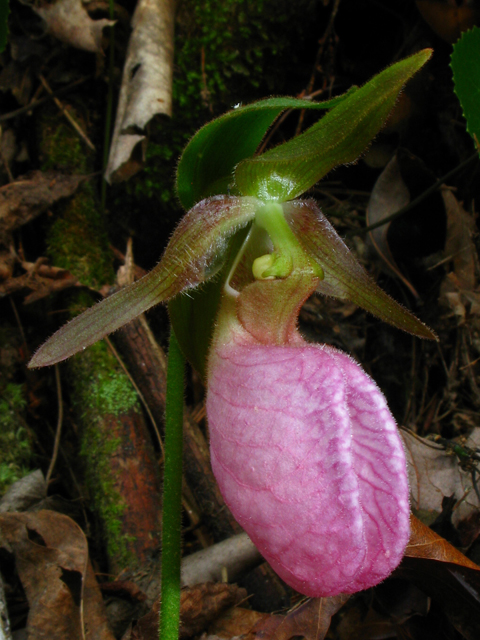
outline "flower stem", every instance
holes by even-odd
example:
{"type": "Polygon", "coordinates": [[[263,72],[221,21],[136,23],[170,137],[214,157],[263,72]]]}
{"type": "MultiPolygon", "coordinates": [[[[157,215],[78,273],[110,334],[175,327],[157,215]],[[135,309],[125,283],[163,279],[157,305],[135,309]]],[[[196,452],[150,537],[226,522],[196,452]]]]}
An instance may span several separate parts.
{"type": "Polygon", "coordinates": [[[170,335],[167,375],[165,431],[165,448],[163,504],[162,542],[161,601],[159,634],[160,640],[178,640],[179,630],[180,600],[181,525],[182,460],[183,438],[184,365],[185,361],[172,327],[170,335]]]}

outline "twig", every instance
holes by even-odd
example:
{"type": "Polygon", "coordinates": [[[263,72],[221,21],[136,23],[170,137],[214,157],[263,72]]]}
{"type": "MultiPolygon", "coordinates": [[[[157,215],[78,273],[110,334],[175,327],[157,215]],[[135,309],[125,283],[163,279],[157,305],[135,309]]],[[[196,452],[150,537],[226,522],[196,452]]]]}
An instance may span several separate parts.
{"type": "Polygon", "coordinates": [[[402,425],[399,425],[399,428],[407,433],[429,448],[431,448],[438,451],[445,451],[445,447],[441,446],[437,447],[433,443],[431,444],[424,438],[421,437],[412,430],[402,425]]]}
{"type": "Polygon", "coordinates": [[[53,453],[46,477],[46,484],[48,486],[58,455],[60,441],[63,422],[63,408],[62,391],[59,367],[57,363],[55,366],[55,375],[58,404],[58,414],[56,431],[55,436],[53,453]]]}
{"type": "MultiPolygon", "coordinates": [[[[334,3],[330,15],[328,24],[320,41],[320,45],[318,50],[316,56],[311,76],[306,93],[310,94],[313,90],[315,82],[317,69],[325,47],[325,44],[333,29],[334,22],[338,11],[341,0],[334,0],[334,3]]],[[[305,109],[302,109],[300,113],[295,135],[299,135],[301,131],[305,114],[305,109]]],[[[333,77],[330,83],[329,91],[331,95],[333,83],[333,77]]]]}
{"type": "Polygon", "coordinates": [[[407,205],[403,207],[396,212],[377,222],[362,229],[356,229],[351,231],[346,234],[346,238],[356,236],[369,232],[394,220],[413,208],[419,204],[442,186],[442,184],[466,166],[473,160],[478,158],[478,152],[476,152],[456,167],[440,178],[435,183],[407,205]]]}
{"type": "Polygon", "coordinates": [[[182,560],[181,571],[182,586],[192,586],[203,582],[214,581],[219,582],[222,578],[222,569],[226,568],[229,581],[233,582],[241,575],[246,573],[254,567],[263,562],[262,556],[246,533],[242,532],[210,547],[187,556],[182,560]]]}
{"type": "Polygon", "coordinates": [[[86,77],[79,79],[68,85],[50,93],[48,96],[34,100],[27,105],[5,114],[0,115],[0,123],[17,117],[32,110],[37,107],[42,105],[58,96],[65,94],[89,80],[93,76],[86,76],[86,77]]]}
{"type": "Polygon", "coordinates": [[[42,84],[48,93],[52,96],[55,103],[59,109],[65,117],[70,123],[85,143],[91,150],[95,151],[95,147],[88,137],[81,128],[80,126],[72,116],[66,109],[57,97],[53,96],[53,92],[51,88],[42,74],[39,74],[39,78],[42,84]]]}

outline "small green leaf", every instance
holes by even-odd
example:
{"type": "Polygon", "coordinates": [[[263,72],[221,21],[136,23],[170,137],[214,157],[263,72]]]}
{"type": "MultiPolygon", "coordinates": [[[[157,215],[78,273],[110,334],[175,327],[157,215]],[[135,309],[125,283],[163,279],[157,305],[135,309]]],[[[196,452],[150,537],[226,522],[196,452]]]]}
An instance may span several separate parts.
{"type": "Polygon", "coordinates": [[[99,340],[157,304],[168,300],[186,289],[193,288],[212,277],[215,272],[211,265],[213,260],[218,267],[222,266],[217,258],[225,255],[230,237],[253,219],[258,203],[256,199],[219,196],[201,202],[185,215],[177,227],[159,264],[139,281],[125,288],[81,314],[56,332],[36,353],[29,364],[30,368],[52,365],[67,358],[99,340]]]}
{"type": "Polygon", "coordinates": [[[475,141],[477,146],[480,140],[480,30],[477,26],[471,30],[465,32],[453,48],[453,52],[451,56],[451,67],[453,72],[454,90],[461,104],[467,123],[467,130],[475,141]]]}
{"type": "Polygon", "coordinates": [[[235,168],[235,186],[241,194],[253,196],[265,201],[272,200],[283,202],[296,198],[310,188],[335,166],[355,161],[380,130],[394,106],[400,91],[409,78],[422,67],[432,54],[432,49],[426,49],[391,66],[379,74],[332,109],[318,122],[301,135],[259,156],[243,160],[235,168]]]}
{"type": "Polygon", "coordinates": [[[320,281],[317,291],[322,294],[350,301],[388,323],[398,328],[423,338],[437,339],[435,333],[388,295],[372,280],[341,239],[313,200],[297,201],[283,203],[283,209],[288,223],[306,252],[317,261],[324,271],[324,279],[320,281]]]}
{"type": "Polygon", "coordinates": [[[205,197],[222,193],[228,193],[233,180],[233,169],[240,161],[253,155],[268,129],[280,113],[286,109],[331,109],[356,91],[356,87],[352,87],[346,94],[324,102],[318,102],[286,97],[265,99],[233,110],[212,121],[199,130],[186,147],[179,162],[177,173],[177,191],[182,204],[187,211],[205,197]]]}

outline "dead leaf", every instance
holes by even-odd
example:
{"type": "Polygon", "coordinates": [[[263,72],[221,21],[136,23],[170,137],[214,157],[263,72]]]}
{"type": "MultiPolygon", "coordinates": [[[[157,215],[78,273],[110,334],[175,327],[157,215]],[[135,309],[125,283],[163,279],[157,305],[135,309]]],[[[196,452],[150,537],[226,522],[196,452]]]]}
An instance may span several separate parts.
{"type": "MultiPolygon", "coordinates": [[[[394,155],[380,175],[375,184],[371,193],[366,214],[367,226],[377,223],[400,210],[410,202],[410,192],[402,177],[397,155],[394,155]]],[[[390,225],[387,223],[369,232],[369,239],[389,270],[400,279],[416,298],[420,297],[416,290],[400,271],[391,252],[387,239],[388,230],[390,225]]]]}
{"type": "Polygon", "coordinates": [[[73,47],[95,53],[102,52],[102,32],[105,27],[113,25],[115,21],[104,19],[92,20],[81,0],[55,0],[51,2],[43,0],[40,6],[37,4],[33,5],[26,0],[21,0],[25,4],[30,5],[35,12],[45,21],[47,32],[61,41],[73,47]]]}
{"type": "Polygon", "coordinates": [[[0,250],[0,282],[5,281],[10,279],[13,274],[14,266],[16,262],[16,256],[13,250],[0,250]]]}
{"type": "Polygon", "coordinates": [[[240,607],[236,607],[228,610],[219,616],[209,627],[209,637],[218,637],[228,639],[241,636],[243,640],[254,640],[255,636],[255,629],[265,623],[272,618],[276,620],[280,623],[283,619],[283,616],[260,612],[240,607]]]}
{"type": "Polygon", "coordinates": [[[429,614],[431,599],[414,585],[407,581],[396,580],[385,583],[376,588],[374,593],[365,598],[355,599],[352,604],[342,616],[336,629],[336,637],[340,640],[377,640],[381,638],[403,638],[423,640],[423,636],[412,635],[411,631],[412,627],[411,622],[413,618],[424,617],[429,614]]]}
{"type": "Polygon", "coordinates": [[[132,21],[133,31],[131,35],[125,62],[115,125],[105,177],[108,182],[116,182],[126,180],[137,172],[143,167],[146,142],[145,127],[156,114],[172,115],[173,40],[175,0],[140,0],[136,8],[132,21]]]}
{"type": "Polygon", "coordinates": [[[350,597],[350,595],[341,595],[334,597],[309,599],[291,610],[287,615],[269,614],[261,613],[237,607],[226,612],[209,627],[209,634],[226,639],[241,636],[243,640],[289,640],[294,637],[301,637],[307,640],[323,640],[330,626],[332,616],[341,608],[350,597]]]}
{"type": "Polygon", "coordinates": [[[0,187],[0,244],[9,245],[9,236],[17,229],[31,221],[58,201],[75,193],[79,185],[85,180],[85,176],[75,175],[67,175],[53,171],[45,172],[33,171],[28,174],[19,178],[14,182],[0,187]]]}
{"type": "Polygon", "coordinates": [[[412,515],[411,518],[411,532],[410,539],[405,551],[405,557],[410,558],[418,558],[432,560],[447,563],[453,563],[471,569],[475,572],[476,579],[480,581],[480,567],[474,563],[444,539],[423,523],[419,519],[412,515]]]}
{"type": "Polygon", "coordinates": [[[45,498],[47,494],[47,485],[43,474],[41,470],[37,469],[12,484],[0,500],[0,513],[4,513],[16,511],[25,511],[45,498]]]}
{"type": "Polygon", "coordinates": [[[453,270],[461,289],[468,290],[472,290],[475,285],[475,274],[476,252],[473,238],[476,232],[476,225],[475,220],[471,213],[466,212],[454,195],[450,189],[443,189],[441,193],[445,206],[447,218],[447,234],[444,252],[446,259],[450,259],[453,265],[453,270]]]}
{"type": "MultiPolygon", "coordinates": [[[[401,434],[405,443],[412,508],[430,523],[434,521],[442,511],[442,502],[445,497],[453,496],[457,502],[453,512],[452,523],[456,526],[480,508],[478,498],[472,486],[472,478],[471,473],[461,468],[457,456],[447,453],[446,449],[431,440],[416,437],[406,431],[401,430],[401,434]]],[[[465,444],[471,448],[476,448],[480,443],[480,428],[476,428],[465,444]]]]}
{"type": "Polygon", "coordinates": [[[392,576],[409,579],[423,591],[438,601],[454,626],[468,640],[477,640],[480,636],[480,567],[471,561],[459,551],[412,515],[411,522],[411,537],[400,566],[392,576]]]}
{"type": "MultiPolygon", "coordinates": [[[[331,623],[331,619],[350,598],[350,594],[341,594],[333,597],[315,598],[310,599],[298,607],[288,613],[276,628],[271,640],[289,640],[294,637],[298,636],[303,637],[307,640],[324,640],[331,623]]],[[[257,628],[257,634],[261,630],[257,628]]]]}
{"type": "MultiPolygon", "coordinates": [[[[0,276],[0,295],[4,296],[19,292],[29,292],[24,299],[24,304],[30,304],[50,295],[57,292],[79,285],[78,280],[67,270],[45,264],[47,258],[39,258],[35,263],[21,262],[21,267],[26,270],[26,273],[13,277],[11,270],[5,279],[0,276]]],[[[0,252],[0,275],[2,272],[2,266],[9,263],[2,263],[2,255],[0,252]]]]}
{"type": "Polygon", "coordinates": [[[456,0],[416,0],[416,4],[419,11],[424,19],[440,38],[451,44],[455,43],[463,32],[473,27],[478,19],[478,11],[471,0],[464,0],[458,4],[456,0]]]}
{"type": "MultiPolygon", "coordinates": [[[[179,638],[185,638],[199,634],[206,629],[209,624],[223,612],[246,598],[247,592],[235,585],[220,583],[205,583],[203,584],[184,588],[181,593],[180,616],[181,621],[179,638]]],[[[141,618],[132,630],[127,631],[122,640],[158,640],[159,610],[159,600],[157,600],[148,614],[141,618]]]]}
{"type": "Polygon", "coordinates": [[[147,596],[136,583],[128,580],[118,580],[111,582],[106,582],[101,585],[101,591],[105,594],[127,598],[132,601],[139,602],[144,602],[147,600],[147,596]]]}
{"type": "Polygon", "coordinates": [[[12,513],[0,514],[0,546],[14,555],[19,576],[29,604],[27,627],[27,637],[57,640],[114,640],[107,623],[100,591],[88,558],[88,545],[84,534],[75,522],[64,515],[45,510],[34,513],[12,513]]]}
{"type": "Polygon", "coordinates": [[[475,245],[473,238],[476,232],[476,222],[473,215],[465,210],[450,190],[444,189],[442,195],[447,215],[447,235],[444,253],[444,262],[450,263],[452,268],[442,282],[440,300],[445,306],[449,307],[458,320],[459,324],[464,324],[468,313],[480,317],[480,294],[477,290],[477,257],[475,245]]]}
{"type": "Polygon", "coordinates": [[[10,91],[20,105],[25,106],[29,103],[31,98],[33,85],[32,71],[13,59],[3,66],[0,72],[0,91],[5,92],[10,91]]]}

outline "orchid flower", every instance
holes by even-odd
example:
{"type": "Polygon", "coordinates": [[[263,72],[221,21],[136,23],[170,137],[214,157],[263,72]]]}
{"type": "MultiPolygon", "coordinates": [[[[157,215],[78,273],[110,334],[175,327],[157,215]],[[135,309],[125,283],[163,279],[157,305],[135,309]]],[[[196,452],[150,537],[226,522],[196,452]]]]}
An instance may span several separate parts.
{"type": "Polygon", "coordinates": [[[324,103],[276,97],[233,110],[200,130],[186,148],[179,165],[176,188],[187,213],[175,231],[159,264],[151,273],[82,314],[57,332],[35,355],[29,366],[50,365],[76,353],[160,302],[169,301],[170,318],[183,351],[206,381],[212,467],[227,505],[271,565],[287,583],[305,595],[320,596],[350,593],[378,584],[398,566],[409,538],[409,505],[405,456],[396,424],[378,387],[351,357],[331,347],[306,343],[297,330],[298,313],[304,301],[314,292],[351,301],[385,321],[421,337],[435,339],[435,335],[414,316],[386,295],[369,277],[313,201],[296,199],[336,165],[355,161],[385,122],[403,85],[431,56],[427,49],[386,69],[363,87],[324,103]],[[299,137],[256,157],[254,152],[274,118],[285,108],[327,109],[326,115],[299,137]]]}

